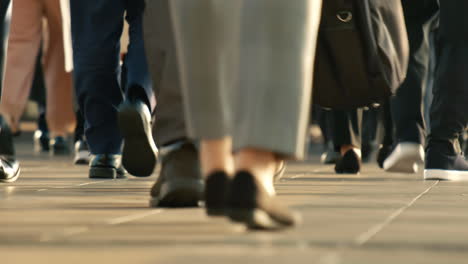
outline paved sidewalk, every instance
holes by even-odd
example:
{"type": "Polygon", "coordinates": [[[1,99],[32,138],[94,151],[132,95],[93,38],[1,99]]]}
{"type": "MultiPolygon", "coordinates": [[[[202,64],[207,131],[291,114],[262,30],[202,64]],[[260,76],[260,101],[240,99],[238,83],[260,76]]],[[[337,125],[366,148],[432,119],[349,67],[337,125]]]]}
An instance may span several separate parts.
{"type": "Polygon", "coordinates": [[[152,263],[226,264],[231,263],[319,263],[328,264],[351,263],[425,263],[468,263],[468,183],[423,182],[420,175],[385,174],[374,165],[366,165],[362,174],[357,176],[341,176],[333,174],[333,167],[320,165],[315,161],[302,164],[290,164],[285,178],[278,183],[278,192],[284,202],[303,213],[303,223],[300,227],[282,232],[250,232],[221,218],[207,218],[202,209],[161,210],[148,208],[148,191],[156,177],[109,181],[87,179],[87,167],[71,166],[71,158],[52,159],[47,155],[33,156],[31,143],[23,138],[18,142],[23,173],[15,184],[0,184],[0,264],[30,263],[114,263],[152,263]]]}

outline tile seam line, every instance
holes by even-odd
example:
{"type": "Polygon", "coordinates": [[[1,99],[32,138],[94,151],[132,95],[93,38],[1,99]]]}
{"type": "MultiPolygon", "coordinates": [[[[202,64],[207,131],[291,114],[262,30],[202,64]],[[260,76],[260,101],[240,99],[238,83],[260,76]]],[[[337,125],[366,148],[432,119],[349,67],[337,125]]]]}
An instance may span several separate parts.
{"type": "Polygon", "coordinates": [[[44,188],[36,190],[35,191],[35,192],[39,192],[51,190],[56,189],[63,189],[77,187],[91,185],[97,184],[105,182],[108,182],[105,180],[101,180],[103,181],[95,181],[87,182],[76,184],[71,185],[62,187],[52,187],[44,188]]]}
{"type": "Polygon", "coordinates": [[[374,237],[386,227],[389,225],[397,218],[401,215],[408,209],[412,206],[421,198],[426,194],[430,192],[440,181],[435,181],[435,182],[405,205],[401,207],[388,216],[385,220],[373,226],[369,229],[362,233],[354,239],[353,244],[355,246],[362,246],[374,237]]]}

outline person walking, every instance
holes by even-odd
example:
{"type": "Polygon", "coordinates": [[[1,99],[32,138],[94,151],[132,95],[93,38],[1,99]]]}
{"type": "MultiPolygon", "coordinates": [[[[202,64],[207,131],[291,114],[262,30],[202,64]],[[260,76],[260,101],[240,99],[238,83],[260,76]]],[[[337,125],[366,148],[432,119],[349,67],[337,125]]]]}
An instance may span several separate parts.
{"type": "Polygon", "coordinates": [[[12,4],[12,17],[5,71],[5,77],[0,105],[0,111],[11,125],[13,132],[19,130],[19,120],[23,112],[29,96],[33,81],[36,66],[36,62],[41,46],[44,46],[42,65],[45,78],[46,90],[46,115],[47,125],[51,135],[50,145],[53,153],[58,154],[68,153],[65,137],[74,130],[76,121],[72,100],[72,85],[71,74],[65,71],[65,65],[61,9],[59,0],[14,0],[12,4]],[[42,26],[44,17],[47,22],[47,27],[42,26]]]}
{"type": "Polygon", "coordinates": [[[463,0],[440,0],[440,22],[437,65],[433,90],[433,101],[431,106],[430,121],[431,127],[426,150],[424,178],[428,180],[468,180],[468,162],[462,155],[458,139],[465,131],[468,125],[468,91],[466,70],[468,66],[468,53],[467,49],[468,33],[468,18],[463,12],[468,9],[468,2],[463,0]]]}
{"type": "MultiPolygon", "coordinates": [[[[8,124],[8,120],[0,113],[0,183],[10,183],[16,181],[20,174],[20,166],[15,156],[15,150],[13,142],[13,136],[10,129],[10,124],[8,124]]],[[[11,4],[10,0],[2,0],[0,3],[0,25],[3,29],[3,33],[0,43],[3,55],[1,59],[0,64],[4,65],[9,32],[9,23],[11,15],[11,4]]],[[[0,74],[0,82],[3,82],[4,76],[3,71],[0,74]]]]}
{"type": "Polygon", "coordinates": [[[388,172],[416,173],[424,160],[424,148],[425,130],[423,99],[424,92],[427,85],[427,77],[430,72],[429,64],[430,60],[430,34],[434,24],[437,22],[439,6],[436,0],[423,0],[421,1],[402,1],[403,10],[404,10],[410,47],[410,57],[407,78],[398,90],[396,95],[391,102],[390,107],[394,122],[396,147],[388,157],[383,164],[383,168],[388,172]]]}
{"type": "Polygon", "coordinates": [[[151,114],[156,104],[147,67],[143,41],[142,25],[144,6],[144,0],[70,0],[72,42],[73,46],[74,80],[79,108],[83,115],[85,122],[85,136],[93,158],[90,163],[89,178],[107,178],[111,179],[125,177],[125,169],[134,176],[150,176],[156,164],[157,156],[157,151],[151,132],[151,114]],[[120,66],[120,40],[123,30],[124,16],[129,25],[129,36],[130,42],[123,66],[120,66]]]}
{"type": "Polygon", "coordinates": [[[285,160],[303,158],[306,142],[306,135],[309,119],[313,66],[317,34],[320,18],[321,0],[309,0],[286,1],[282,0],[233,1],[229,0],[201,0],[197,1],[171,0],[170,5],[175,31],[177,51],[181,75],[186,123],[190,138],[200,139],[200,157],[202,174],[206,179],[205,202],[208,215],[227,214],[232,220],[241,222],[251,228],[284,228],[298,223],[295,214],[277,202],[273,182],[277,178],[285,160]]]}

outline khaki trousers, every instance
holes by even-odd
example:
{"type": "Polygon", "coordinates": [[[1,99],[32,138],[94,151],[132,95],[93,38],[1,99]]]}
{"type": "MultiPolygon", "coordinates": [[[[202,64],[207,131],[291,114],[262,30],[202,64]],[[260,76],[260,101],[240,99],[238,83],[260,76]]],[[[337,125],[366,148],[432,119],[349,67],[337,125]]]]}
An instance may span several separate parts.
{"type": "Polygon", "coordinates": [[[72,85],[71,74],[65,71],[64,45],[63,39],[62,16],[60,6],[60,0],[13,0],[13,5],[11,26],[7,52],[7,56],[4,83],[0,106],[2,113],[10,118],[13,127],[17,126],[28,99],[33,79],[36,59],[42,42],[44,47],[43,68],[46,86],[46,117],[49,129],[52,134],[61,135],[72,132],[76,124],[72,100],[72,85]],[[43,30],[43,18],[47,20],[47,35],[43,30]],[[46,38],[42,41],[44,34],[46,38]]]}

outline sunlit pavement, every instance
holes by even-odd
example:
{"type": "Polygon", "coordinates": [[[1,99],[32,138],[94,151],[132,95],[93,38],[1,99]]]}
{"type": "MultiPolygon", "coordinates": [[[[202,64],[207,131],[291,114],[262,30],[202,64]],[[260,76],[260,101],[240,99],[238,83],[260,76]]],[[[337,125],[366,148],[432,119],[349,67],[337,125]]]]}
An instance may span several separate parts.
{"type": "Polygon", "coordinates": [[[334,175],[332,166],[322,166],[315,161],[319,157],[313,157],[311,162],[289,164],[287,174],[276,186],[282,201],[302,213],[303,221],[299,227],[281,232],[251,232],[222,218],[208,218],[202,209],[148,209],[149,189],[156,178],[130,178],[126,180],[88,180],[86,167],[73,166],[70,158],[51,158],[46,154],[32,155],[32,142],[26,134],[17,141],[23,173],[15,184],[0,184],[0,263],[10,264],[23,263],[133,263],[220,263],[323,263],[327,264],[350,263],[468,263],[468,183],[422,181],[422,175],[405,175],[384,173],[374,164],[366,165],[360,175],[334,175]]]}

